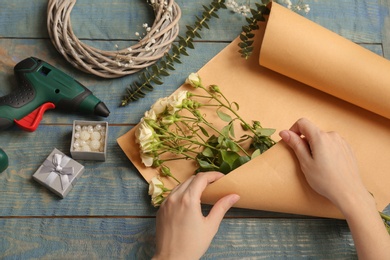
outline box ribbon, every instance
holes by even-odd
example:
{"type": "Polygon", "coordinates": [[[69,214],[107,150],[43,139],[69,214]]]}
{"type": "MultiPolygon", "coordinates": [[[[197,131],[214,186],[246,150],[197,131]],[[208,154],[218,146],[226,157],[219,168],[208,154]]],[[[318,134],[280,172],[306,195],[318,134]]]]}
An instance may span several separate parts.
{"type": "Polygon", "coordinates": [[[60,179],[61,187],[63,191],[70,183],[69,176],[74,174],[74,167],[64,167],[70,162],[71,158],[64,156],[60,154],[54,154],[51,161],[48,159],[45,160],[42,166],[41,173],[45,173],[50,172],[50,173],[47,177],[44,182],[48,185],[50,186],[58,176],[60,179]]]}

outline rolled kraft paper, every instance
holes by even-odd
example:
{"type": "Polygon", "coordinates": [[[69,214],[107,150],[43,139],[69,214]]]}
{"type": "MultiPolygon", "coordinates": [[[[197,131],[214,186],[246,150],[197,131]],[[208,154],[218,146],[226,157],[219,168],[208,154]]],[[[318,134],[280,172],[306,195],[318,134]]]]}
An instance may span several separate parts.
{"type": "Polygon", "coordinates": [[[339,98],[390,119],[390,61],[338,35],[275,3],[271,3],[271,12],[266,25],[266,29],[260,52],[259,60],[261,65],[339,98]]]}
{"type": "MultiPolygon", "coordinates": [[[[260,30],[256,31],[253,55],[247,60],[240,57],[238,44],[240,39],[236,39],[198,71],[204,85],[217,84],[228,99],[236,102],[240,105],[239,114],[248,122],[259,120],[263,127],[274,128],[278,131],[289,128],[299,117],[306,117],[326,131],[336,130],[350,143],[356,155],[364,184],[375,198],[378,210],[382,210],[390,203],[390,120],[305,84],[259,65],[260,48],[264,56],[264,43],[265,23],[260,23],[260,30]]],[[[274,147],[208,186],[202,195],[202,203],[212,204],[225,195],[237,192],[241,197],[234,207],[336,218],[343,218],[341,212],[329,201],[315,192],[307,183],[294,154],[283,142],[279,142],[274,147]]],[[[118,139],[119,145],[147,182],[159,173],[156,169],[144,167],[140,159],[139,151],[134,134],[137,126],[118,139]]],[[[171,161],[169,165],[171,171],[179,180],[183,181],[193,174],[197,166],[189,161],[171,161]]],[[[273,3],[270,18],[274,15],[279,17],[280,12],[293,18],[295,14],[273,3]]],[[[376,58],[367,58],[364,62],[367,68],[375,68],[384,61],[376,58]]],[[[360,76],[347,71],[349,86],[359,85],[360,76]]],[[[286,41],[277,49],[267,48],[271,51],[296,51],[290,45],[290,41],[286,41]]],[[[215,111],[202,110],[210,122],[219,124],[215,111]]],[[[314,60],[322,60],[325,53],[319,45],[320,50],[311,54],[315,56],[314,60]]],[[[328,31],[321,29],[325,34],[315,35],[319,42],[326,42],[328,31]]],[[[294,26],[297,31],[311,21],[302,18],[301,24],[294,26]]],[[[164,184],[169,187],[176,185],[172,179],[164,179],[164,184]]],[[[271,31],[267,24],[267,34],[281,34],[285,32],[271,31]]],[[[183,85],[178,90],[190,90],[187,85],[183,85]]],[[[241,136],[239,126],[235,136],[241,136]]],[[[280,141],[276,133],[272,139],[280,141]]],[[[330,83],[334,77],[327,74],[330,83]]],[[[349,68],[339,67],[339,70],[349,70],[349,68]]],[[[293,22],[281,21],[285,25],[293,22]]],[[[286,61],[298,62],[294,58],[286,61]]],[[[351,45],[345,43],[347,50],[351,45]]],[[[376,55],[368,52],[367,56],[376,55]]],[[[314,35],[311,31],[307,35],[314,35]]],[[[308,74],[306,78],[313,78],[308,74]]],[[[346,52],[341,50],[340,55],[346,52]]],[[[299,59],[304,56],[298,55],[299,59]]]]}

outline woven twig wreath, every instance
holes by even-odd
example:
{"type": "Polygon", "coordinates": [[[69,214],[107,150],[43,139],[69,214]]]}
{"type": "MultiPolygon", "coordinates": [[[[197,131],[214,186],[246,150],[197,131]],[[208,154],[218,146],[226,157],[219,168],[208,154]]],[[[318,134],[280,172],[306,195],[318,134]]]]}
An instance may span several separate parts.
{"type": "Polygon", "coordinates": [[[147,1],[153,8],[155,15],[155,20],[146,35],[138,43],[123,50],[107,51],[99,50],[80,41],[74,34],[71,26],[70,15],[72,9],[77,0],[49,0],[47,14],[47,28],[52,42],[60,53],[75,67],[83,71],[105,78],[116,78],[134,73],[153,64],[170,50],[171,44],[177,36],[179,32],[178,22],[181,15],[180,7],[176,4],[174,0],[149,0],[147,1]]]}

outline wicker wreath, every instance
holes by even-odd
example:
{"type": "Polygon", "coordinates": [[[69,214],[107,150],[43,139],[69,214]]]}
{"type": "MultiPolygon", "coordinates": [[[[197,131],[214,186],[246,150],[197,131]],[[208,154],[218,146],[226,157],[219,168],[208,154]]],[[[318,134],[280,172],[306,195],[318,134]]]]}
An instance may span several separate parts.
{"type": "Polygon", "coordinates": [[[115,78],[120,77],[134,73],[153,64],[165,54],[170,48],[172,43],[179,33],[179,29],[178,22],[181,16],[181,10],[174,0],[148,0],[147,3],[152,6],[155,14],[155,20],[145,36],[136,44],[122,50],[108,51],[101,50],[88,45],[80,41],[74,34],[71,26],[70,15],[72,9],[77,0],[49,0],[47,14],[47,28],[52,42],[60,53],[75,67],[83,71],[105,78],[115,78]]]}

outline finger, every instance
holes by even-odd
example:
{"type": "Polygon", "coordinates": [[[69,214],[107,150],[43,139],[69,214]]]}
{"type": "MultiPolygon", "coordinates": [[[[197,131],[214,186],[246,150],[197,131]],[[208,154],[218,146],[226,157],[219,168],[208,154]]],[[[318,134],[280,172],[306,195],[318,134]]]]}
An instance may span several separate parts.
{"type": "Polygon", "coordinates": [[[286,130],[282,131],[278,134],[282,137],[283,141],[285,141],[286,142],[288,146],[292,148],[297,157],[300,162],[305,161],[311,158],[312,158],[311,153],[311,151],[309,145],[305,139],[301,137],[296,133],[292,131],[286,130]]]}
{"type": "Polygon", "coordinates": [[[306,137],[309,143],[314,139],[315,139],[316,135],[318,135],[321,131],[317,126],[312,123],[312,122],[305,118],[301,118],[295,123],[293,125],[289,130],[295,133],[299,136],[303,135],[304,136],[306,137]]]}
{"type": "Polygon", "coordinates": [[[202,193],[208,184],[209,184],[219,179],[225,175],[219,172],[202,172],[197,174],[191,183],[187,188],[187,191],[191,192],[190,193],[191,197],[200,199],[202,193]]]}
{"type": "Polygon", "coordinates": [[[213,227],[214,226],[218,226],[214,224],[217,224],[219,225],[227,211],[240,199],[240,196],[236,194],[230,194],[218,200],[212,208],[207,218],[211,221],[213,227]]]}

